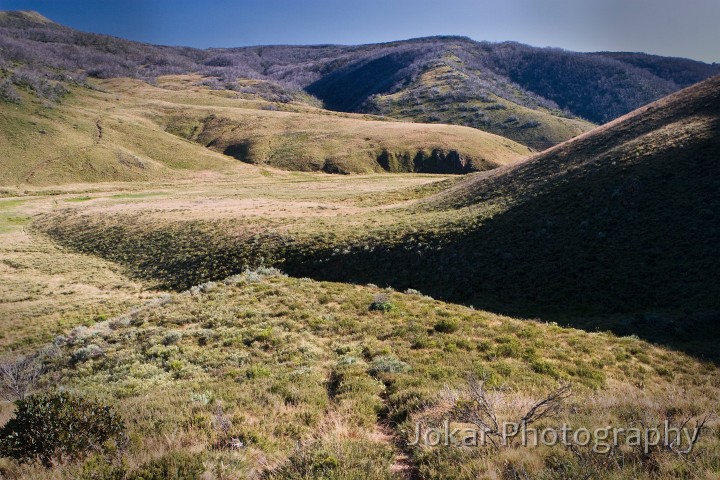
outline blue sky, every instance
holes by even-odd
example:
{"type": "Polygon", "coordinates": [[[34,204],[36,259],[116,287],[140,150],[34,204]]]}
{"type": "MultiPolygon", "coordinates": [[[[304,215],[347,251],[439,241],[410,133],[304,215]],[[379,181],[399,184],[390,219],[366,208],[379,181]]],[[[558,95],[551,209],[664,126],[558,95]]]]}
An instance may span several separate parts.
{"type": "Polygon", "coordinates": [[[580,51],[642,51],[656,54],[687,57],[712,62],[720,62],[720,0],[383,0],[266,0],[260,1],[190,0],[0,0],[0,10],[35,10],[60,23],[85,31],[99,32],[151,43],[200,47],[225,47],[267,44],[370,43],[441,34],[464,35],[474,39],[494,41],[513,40],[538,46],[551,46],[580,51]]]}

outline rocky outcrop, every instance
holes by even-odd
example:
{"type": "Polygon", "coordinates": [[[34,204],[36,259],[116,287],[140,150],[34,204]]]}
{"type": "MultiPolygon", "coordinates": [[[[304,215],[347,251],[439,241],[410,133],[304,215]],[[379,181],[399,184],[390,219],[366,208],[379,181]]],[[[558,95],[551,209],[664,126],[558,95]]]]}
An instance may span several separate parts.
{"type": "Polygon", "coordinates": [[[455,150],[444,151],[439,149],[434,149],[430,151],[417,151],[414,155],[409,152],[399,153],[391,152],[385,149],[377,158],[378,164],[385,170],[389,172],[406,172],[427,173],[450,174],[464,174],[479,170],[479,168],[474,167],[470,159],[455,150]]]}

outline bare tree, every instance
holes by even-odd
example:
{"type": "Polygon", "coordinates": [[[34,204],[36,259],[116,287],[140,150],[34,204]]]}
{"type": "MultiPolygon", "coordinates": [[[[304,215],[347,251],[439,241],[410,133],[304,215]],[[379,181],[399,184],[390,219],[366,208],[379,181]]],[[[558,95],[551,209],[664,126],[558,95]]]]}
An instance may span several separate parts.
{"type": "MultiPolygon", "coordinates": [[[[667,427],[681,431],[693,432],[687,439],[689,443],[686,449],[681,448],[682,439],[680,435],[671,440],[669,434],[664,437],[657,447],[677,454],[686,454],[690,453],[702,434],[704,429],[708,428],[707,423],[713,418],[714,414],[708,414],[696,418],[692,415],[688,415],[684,418],[676,420],[671,417],[665,418],[667,427]]],[[[663,426],[658,422],[653,422],[639,421],[640,425],[647,431],[652,430],[661,430],[663,426]]]]}
{"type": "Polygon", "coordinates": [[[521,420],[521,424],[525,426],[538,421],[544,418],[553,417],[559,413],[563,403],[571,394],[571,385],[569,384],[562,385],[552,392],[545,398],[533,405],[529,411],[525,414],[521,420]]]}
{"type": "Polygon", "coordinates": [[[21,400],[27,397],[34,389],[43,371],[43,365],[38,355],[29,355],[25,356],[20,356],[10,359],[3,359],[0,363],[0,396],[6,400],[10,401],[21,400]]]}
{"type": "Polygon", "coordinates": [[[468,384],[465,393],[467,397],[466,400],[456,402],[455,410],[455,414],[461,421],[473,424],[481,431],[485,432],[486,437],[497,447],[496,438],[501,436],[500,428],[495,411],[494,405],[489,401],[485,387],[485,378],[480,380],[472,374],[468,378],[468,384]]]}
{"type": "MultiPolygon", "coordinates": [[[[475,425],[497,449],[499,439],[503,436],[494,405],[488,397],[484,379],[479,379],[471,374],[468,378],[468,384],[462,399],[458,399],[455,404],[454,413],[458,420],[475,425]]],[[[571,394],[571,384],[564,384],[536,403],[527,411],[517,423],[525,427],[544,418],[551,418],[559,413],[563,403],[571,394]]]]}

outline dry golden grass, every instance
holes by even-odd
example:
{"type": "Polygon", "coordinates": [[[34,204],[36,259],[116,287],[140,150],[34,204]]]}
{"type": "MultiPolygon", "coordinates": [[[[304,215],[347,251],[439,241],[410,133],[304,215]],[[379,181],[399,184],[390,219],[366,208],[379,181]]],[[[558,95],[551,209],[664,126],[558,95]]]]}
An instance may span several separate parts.
{"type": "Polygon", "coordinates": [[[509,140],[469,128],[382,121],[365,116],[328,112],[301,102],[277,104],[257,99],[240,98],[236,93],[193,86],[200,79],[188,77],[159,78],[157,87],[131,79],[97,80],[93,89],[76,87],[59,105],[51,105],[25,93],[21,105],[0,103],[0,141],[3,145],[0,185],[54,185],[84,182],[137,181],[181,179],[198,171],[226,172],[236,170],[254,172],[235,159],[222,154],[229,145],[249,144],[248,162],[264,163],[292,170],[321,170],[326,163],[338,166],[336,171],[353,173],[383,171],[376,159],[385,151],[414,158],[418,152],[457,151],[480,170],[522,159],[530,150],[509,140]],[[206,142],[200,145],[168,132],[191,138],[202,137],[206,142]],[[213,142],[210,150],[203,146],[213,142]]]}
{"type": "Polygon", "coordinates": [[[77,325],[89,324],[120,312],[154,294],[136,280],[129,279],[122,267],[93,256],[82,255],[59,247],[43,235],[31,235],[26,228],[36,215],[58,211],[81,212],[100,217],[137,218],[159,225],[198,220],[246,219],[249,224],[270,220],[282,225],[324,219],[333,221],[361,216],[386,209],[393,205],[363,207],[356,202],[358,198],[375,197],[399,192],[444,180],[442,176],[412,175],[337,176],[322,174],[295,173],[247,166],[241,168],[239,173],[198,173],[189,179],[172,182],[81,184],[74,184],[49,188],[29,187],[21,197],[0,198],[0,271],[3,281],[0,285],[0,310],[3,320],[0,344],[4,349],[24,349],[45,342],[77,325]]]}
{"type": "Polygon", "coordinates": [[[0,200],[0,315],[2,326],[0,330],[0,347],[6,355],[10,350],[27,351],[52,340],[56,336],[79,324],[90,324],[117,314],[153,295],[151,291],[145,291],[142,285],[128,278],[117,266],[98,258],[82,255],[64,250],[45,237],[28,234],[25,228],[32,216],[43,210],[50,210],[68,197],[62,196],[30,198],[26,200],[0,200]]]}

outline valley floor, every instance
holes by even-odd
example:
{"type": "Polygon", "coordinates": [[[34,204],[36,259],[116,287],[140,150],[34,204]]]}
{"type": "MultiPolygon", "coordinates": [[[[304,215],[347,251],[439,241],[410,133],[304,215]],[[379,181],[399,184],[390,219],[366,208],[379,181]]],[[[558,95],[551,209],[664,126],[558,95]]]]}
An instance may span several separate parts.
{"type": "MultiPolygon", "coordinates": [[[[680,455],[662,447],[620,446],[603,455],[583,446],[499,447],[411,446],[415,424],[440,427],[444,419],[467,426],[470,418],[458,416],[458,406],[472,398],[468,376],[482,378],[499,420],[514,420],[561,385],[571,384],[574,391],[554,416],[541,420],[537,426],[556,427],[564,423],[583,428],[658,426],[664,418],[697,420],[720,407],[720,377],[716,364],[630,336],[578,330],[538,320],[523,320],[432,299],[415,291],[289,277],[263,264],[261,248],[245,270],[232,271],[243,262],[216,265],[215,279],[194,287],[165,289],[163,272],[214,267],[204,250],[164,251],[187,245],[173,240],[178,235],[196,244],[223,237],[225,247],[275,236],[327,241],[329,247],[362,231],[409,231],[427,224],[439,228],[451,217],[461,221],[463,213],[415,211],[416,201],[456,181],[457,177],[386,174],[350,177],[242,168],[235,172],[203,174],[175,182],[94,184],[32,189],[0,200],[0,310],[1,326],[0,347],[4,357],[45,349],[48,368],[42,382],[106,401],[125,417],[131,441],[127,451],[111,467],[98,459],[46,469],[0,460],[1,478],[122,478],[160,461],[181,467],[200,464],[206,478],[702,478],[712,478],[720,473],[720,440],[716,434],[702,434],[692,454],[680,455]],[[125,253],[125,258],[103,243],[106,239],[125,253]],[[91,242],[99,256],[82,253],[91,242]]],[[[13,405],[2,402],[2,419],[10,417],[13,405]]],[[[230,250],[229,255],[245,255],[246,249],[230,250]]]]}

